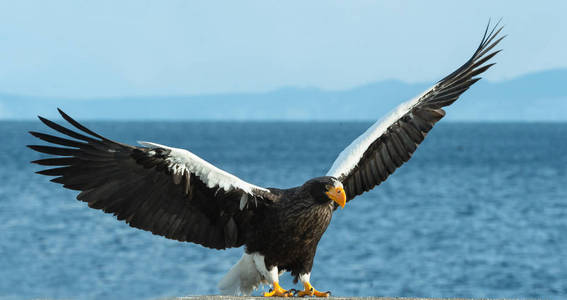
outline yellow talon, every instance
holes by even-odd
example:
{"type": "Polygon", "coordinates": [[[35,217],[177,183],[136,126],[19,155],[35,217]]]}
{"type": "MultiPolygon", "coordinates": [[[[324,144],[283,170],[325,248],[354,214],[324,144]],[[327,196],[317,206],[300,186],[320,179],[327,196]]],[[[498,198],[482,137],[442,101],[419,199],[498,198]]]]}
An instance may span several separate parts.
{"type": "Polygon", "coordinates": [[[291,297],[293,296],[292,292],[286,290],[280,287],[278,282],[273,282],[273,290],[269,292],[264,293],[263,296],[266,297],[291,297]]]}
{"type": "Polygon", "coordinates": [[[297,296],[300,297],[310,296],[323,297],[328,297],[330,296],[330,292],[320,292],[315,289],[309,282],[305,282],[304,285],[304,290],[297,293],[297,296]]]}

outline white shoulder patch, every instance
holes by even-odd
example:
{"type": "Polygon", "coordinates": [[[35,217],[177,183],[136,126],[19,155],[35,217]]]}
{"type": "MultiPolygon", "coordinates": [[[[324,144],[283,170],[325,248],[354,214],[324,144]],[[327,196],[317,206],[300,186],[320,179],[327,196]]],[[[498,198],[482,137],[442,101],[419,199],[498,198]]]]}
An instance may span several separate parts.
{"type": "Polygon", "coordinates": [[[419,101],[423,96],[434,88],[430,88],[418,96],[397,106],[393,111],[375,123],[341,152],[326,175],[338,178],[342,175],[347,174],[356,166],[369,146],[377,139],[393,124],[412,109],[419,101]]]}
{"type": "Polygon", "coordinates": [[[225,191],[229,191],[236,188],[244,191],[248,194],[253,194],[252,190],[256,189],[264,191],[268,191],[267,189],[248,183],[233,175],[225,171],[218,168],[189,151],[183,149],[171,147],[149,142],[140,141],[137,143],[150,148],[161,148],[171,150],[170,156],[166,159],[170,163],[169,167],[174,173],[174,179],[176,174],[183,174],[183,172],[187,171],[194,174],[200,178],[209,188],[213,188],[217,187],[221,188],[225,191]]]}

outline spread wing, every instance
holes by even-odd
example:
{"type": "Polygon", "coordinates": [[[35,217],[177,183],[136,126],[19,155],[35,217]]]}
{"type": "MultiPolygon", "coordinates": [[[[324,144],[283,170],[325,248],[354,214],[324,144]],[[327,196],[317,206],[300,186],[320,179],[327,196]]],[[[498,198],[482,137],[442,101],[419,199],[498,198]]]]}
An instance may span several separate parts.
{"type": "Polygon", "coordinates": [[[478,81],[481,77],[475,77],[494,65],[485,63],[501,50],[489,53],[504,37],[496,38],[502,29],[497,23],[490,32],[487,25],[482,41],[472,56],[466,63],[419,96],[398,106],[393,112],[377,122],[342,151],[326,175],[338,178],[343,184],[349,200],[371,189],[382,182],[399,167],[408,160],[433,126],[444,116],[445,112],[442,108],[451,104],[474,83],[478,81]]]}
{"type": "Polygon", "coordinates": [[[29,132],[36,137],[57,146],[35,145],[28,146],[33,150],[55,156],[32,162],[52,168],[37,172],[43,175],[58,176],[50,181],[62,184],[66,188],[80,191],[77,199],[88,203],[89,207],[102,210],[107,213],[111,213],[131,226],[173,239],[197,243],[207,247],[219,249],[241,246],[244,242],[248,219],[258,206],[267,205],[275,198],[268,190],[243,181],[235,176],[217,168],[189,151],[146,142],[141,142],[145,147],[131,146],[107,139],[86,128],[59,110],[64,119],[80,131],[74,131],[39,116],[42,123],[67,136],[64,138],[37,132],[29,132]]]}

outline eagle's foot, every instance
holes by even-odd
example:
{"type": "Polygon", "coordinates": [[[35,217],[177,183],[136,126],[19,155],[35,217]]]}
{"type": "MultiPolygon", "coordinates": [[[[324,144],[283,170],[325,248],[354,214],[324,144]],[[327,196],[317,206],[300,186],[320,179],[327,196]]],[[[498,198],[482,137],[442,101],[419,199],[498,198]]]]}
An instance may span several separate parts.
{"type": "Polygon", "coordinates": [[[330,291],[324,292],[317,291],[309,282],[305,282],[304,285],[304,290],[297,293],[296,292],[296,296],[301,297],[309,296],[324,297],[328,297],[332,294],[331,293],[330,291]]]}
{"type": "Polygon", "coordinates": [[[288,291],[280,287],[278,282],[273,282],[273,289],[269,292],[264,293],[263,296],[266,297],[291,297],[293,296],[293,292],[292,291],[288,291]]]}

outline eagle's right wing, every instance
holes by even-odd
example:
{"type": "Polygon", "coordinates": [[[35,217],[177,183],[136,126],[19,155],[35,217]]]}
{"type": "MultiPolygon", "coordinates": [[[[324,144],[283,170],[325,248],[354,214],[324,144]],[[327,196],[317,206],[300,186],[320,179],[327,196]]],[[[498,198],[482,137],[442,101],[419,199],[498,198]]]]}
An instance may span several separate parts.
{"type": "Polygon", "coordinates": [[[37,132],[29,132],[41,140],[64,147],[33,145],[27,147],[39,152],[55,156],[34,161],[34,163],[53,168],[37,172],[43,175],[58,176],[51,181],[62,184],[65,188],[81,191],[77,199],[88,203],[89,207],[102,210],[107,213],[113,213],[119,220],[123,220],[130,225],[172,239],[197,243],[207,247],[219,249],[241,246],[244,242],[248,218],[258,206],[269,205],[275,197],[269,190],[249,183],[212,165],[189,151],[147,142],[141,142],[145,147],[132,146],[112,141],[88,129],[59,110],[63,118],[81,131],[76,132],[39,116],[42,123],[67,136],[64,138],[37,132]]]}

